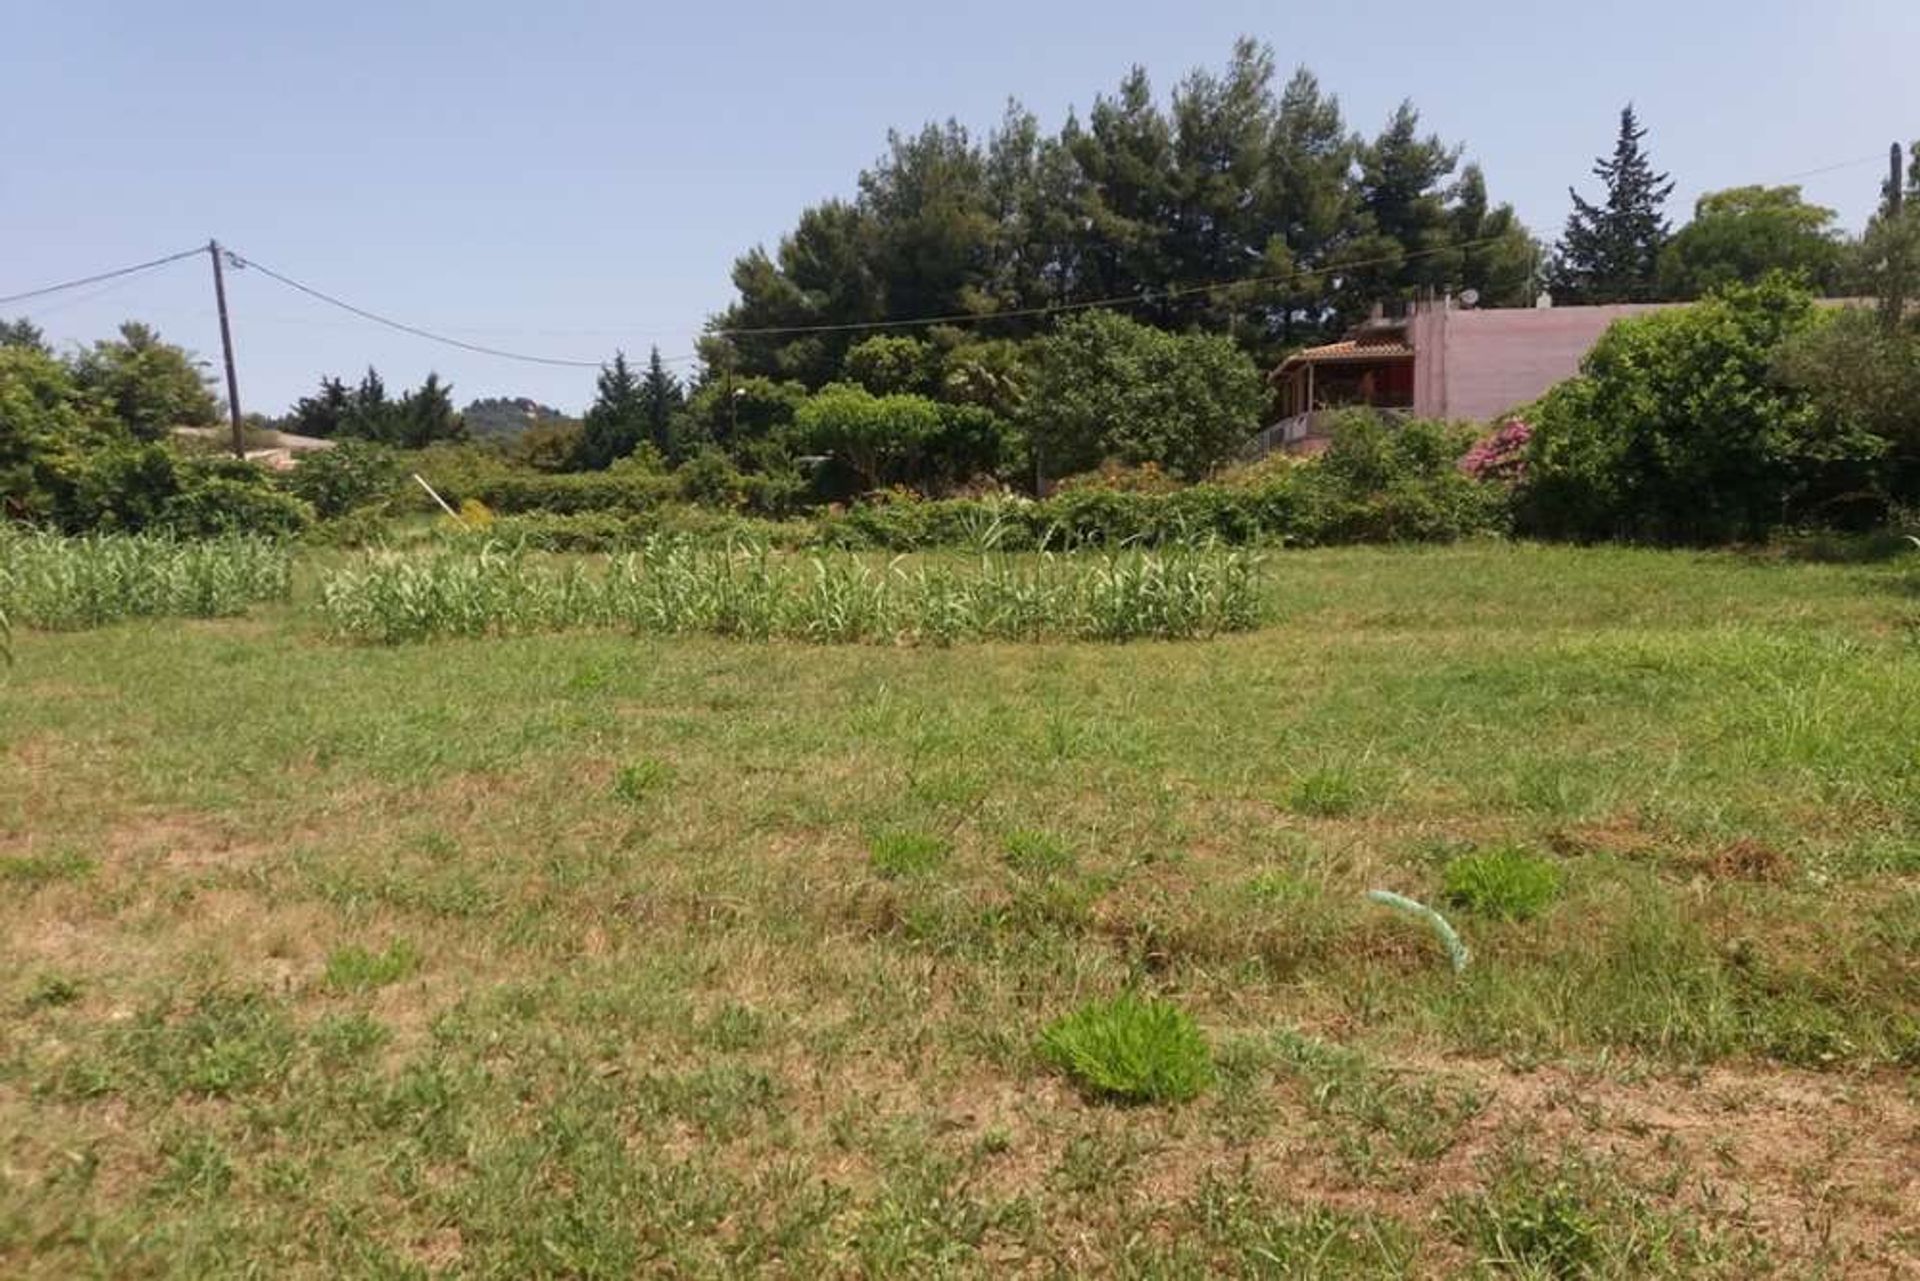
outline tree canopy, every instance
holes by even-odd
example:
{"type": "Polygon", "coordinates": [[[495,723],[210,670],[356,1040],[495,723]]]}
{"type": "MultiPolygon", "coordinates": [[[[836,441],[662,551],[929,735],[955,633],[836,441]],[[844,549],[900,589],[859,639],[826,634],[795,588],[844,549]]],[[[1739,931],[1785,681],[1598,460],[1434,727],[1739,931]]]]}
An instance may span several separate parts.
{"type": "Polygon", "coordinates": [[[1573,207],[1548,277],[1556,301],[1586,304],[1649,301],[1659,296],[1658,265],[1671,230],[1663,210],[1674,185],[1668,174],[1655,172],[1641,144],[1647,134],[1630,103],[1622,109],[1613,156],[1596,161],[1593,171],[1605,190],[1604,201],[1596,206],[1569,187],[1573,207]]]}
{"type": "MultiPolygon", "coordinates": [[[[714,320],[705,348],[710,368],[819,386],[848,375],[848,353],[900,321],[954,319],[979,340],[1032,337],[1051,329],[1050,308],[1108,304],[1157,329],[1224,333],[1262,362],[1294,343],[1338,330],[1380,301],[1474,287],[1489,302],[1527,302],[1537,248],[1509,206],[1493,202],[1479,167],[1459,168],[1462,147],[1422,130],[1418,110],[1403,103],[1372,139],[1350,130],[1337,100],[1303,67],[1281,84],[1272,48],[1243,38],[1221,70],[1193,70],[1162,100],[1140,66],[1049,135],[1017,101],[983,141],[954,120],[889,135],[885,153],[857,177],[854,197],[813,205],[775,246],[744,253],[732,267],[737,301],[714,320]]],[[[885,377],[868,348],[855,378],[885,377]]]]}

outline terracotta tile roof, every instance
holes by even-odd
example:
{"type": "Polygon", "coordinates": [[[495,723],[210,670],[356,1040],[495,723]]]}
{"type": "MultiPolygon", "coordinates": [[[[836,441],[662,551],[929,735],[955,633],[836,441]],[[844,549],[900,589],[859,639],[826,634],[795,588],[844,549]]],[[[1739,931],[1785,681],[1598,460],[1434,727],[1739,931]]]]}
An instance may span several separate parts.
{"type": "Polygon", "coordinates": [[[1299,365],[1400,359],[1413,357],[1415,353],[1412,346],[1401,340],[1368,342],[1349,339],[1295,352],[1282,363],[1279,370],[1285,370],[1299,365]]]}

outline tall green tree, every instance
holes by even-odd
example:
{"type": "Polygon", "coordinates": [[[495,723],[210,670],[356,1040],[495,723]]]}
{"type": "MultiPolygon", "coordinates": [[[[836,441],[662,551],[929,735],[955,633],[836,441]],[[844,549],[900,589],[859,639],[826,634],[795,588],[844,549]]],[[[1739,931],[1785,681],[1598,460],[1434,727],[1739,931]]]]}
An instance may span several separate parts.
{"type": "Polygon", "coordinates": [[[323,377],[316,395],[299,398],[290,412],[288,425],[295,434],[330,439],[347,434],[354,407],[354,396],[342,380],[336,377],[323,377]]]}
{"type": "Polygon", "coordinates": [[[1660,292],[1667,298],[1694,299],[1730,283],[1755,283],[1773,270],[1796,276],[1818,291],[1831,288],[1841,267],[1843,247],[1834,225],[1835,211],[1803,201],[1799,186],[1749,186],[1704,194],[1696,203],[1693,220],[1675,234],[1660,255],[1659,272],[1660,292]]]}
{"type": "Polygon", "coordinates": [[[72,360],[73,376],[81,391],[140,440],[161,440],[175,427],[212,425],[217,419],[218,405],[211,393],[204,363],[182,348],[163,341],[157,331],[141,322],[127,321],[120,326],[118,339],[98,341],[72,360]]]}
{"type": "Polygon", "coordinates": [[[1070,117],[1061,137],[1085,179],[1082,204],[1076,212],[1083,229],[1082,261],[1087,289],[1103,298],[1137,295],[1144,299],[1171,274],[1168,243],[1174,194],[1172,126],[1157,104],[1145,68],[1134,66],[1113,96],[1097,96],[1084,129],[1070,117]]]}
{"type": "Polygon", "coordinates": [[[1275,60],[1271,49],[1247,37],[1237,41],[1224,74],[1195,69],[1176,88],[1172,97],[1173,161],[1165,242],[1170,288],[1191,290],[1175,297],[1166,313],[1176,326],[1197,326],[1214,331],[1226,331],[1245,310],[1243,299],[1229,292],[1200,288],[1248,276],[1250,261],[1262,260],[1270,237],[1268,210],[1261,201],[1270,140],[1277,108],[1273,88],[1275,60]]]}
{"type": "Polygon", "coordinates": [[[685,393],[678,378],[668,370],[657,345],[651,348],[648,366],[641,389],[646,425],[646,438],[663,459],[674,456],[673,423],[685,406],[685,393]]]}
{"type": "Polygon", "coordinates": [[[596,383],[596,398],[584,417],[572,464],[578,470],[604,470],[615,461],[628,455],[648,434],[649,414],[641,380],[633,371],[622,352],[617,352],[612,363],[602,368],[596,383]]]}
{"type": "Polygon", "coordinates": [[[11,321],[0,321],[0,348],[24,348],[44,354],[52,354],[42,332],[29,318],[22,317],[11,321]]]}
{"type": "Polygon", "coordinates": [[[1481,306],[1514,307],[1532,304],[1536,274],[1541,255],[1539,245],[1518,218],[1510,203],[1490,207],[1484,175],[1478,164],[1467,164],[1453,190],[1449,213],[1453,242],[1459,253],[1456,287],[1478,291],[1481,306]]]}
{"type": "Polygon", "coordinates": [[[1281,93],[1269,134],[1261,193],[1262,215],[1268,234],[1255,274],[1276,278],[1277,284],[1259,287],[1259,296],[1269,300],[1267,333],[1285,346],[1292,346],[1301,330],[1317,333],[1326,316],[1327,279],[1315,270],[1324,267],[1343,236],[1350,231],[1358,202],[1350,175],[1357,143],[1345,123],[1337,97],[1324,93],[1316,77],[1304,67],[1297,70],[1281,93]]]}
{"type": "Polygon", "coordinates": [[[1550,288],[1557,301],[1587,304],[1654,300],[1659,294],[1658,263],[1671,231],[1663,208],[1675,185],[1665,172],[1655,172],[1642,144],[1648,132],[1639,122],[1631,103],[1623,107],[1613,156],[1596,161],[1593,172],[1605,189],[1604,203],[1595,205],[1569,187],[1573,207],[1549,274],[1550,288]]]}
{"type": "Polygon", "coordinates": [[[1379,135],[1358,149],[1359,232],[1345,245],[1335,262],[1359,264],[1342,273],[1341,308],[1346,318],[1356,318],[1375,302],[1444,290],[1458,278],[1461,262],[1446,201],[1447,181],[1458,164],[1460,148],[1419,132],[1419,113],[1410,102],[1402,102],[1379,135]]]}
{"type": "Polygon", "coordinates": [[[395,404],[389,397],[383,380],[375,368],[369,366],[361,381],[352,393],[343,425],[338,434],[382,442],[391,442],[396,439],[395,404]]]}
{"type": "Polygon", "coordinates": [[[393,415],[396,443],[406,448],[423,448],[433,443],[463,439],[464,431],[460,418],[453,405],[451,385],[442,383],[435,372],[430,372],[423,384],[400,398],[393,415]]]}

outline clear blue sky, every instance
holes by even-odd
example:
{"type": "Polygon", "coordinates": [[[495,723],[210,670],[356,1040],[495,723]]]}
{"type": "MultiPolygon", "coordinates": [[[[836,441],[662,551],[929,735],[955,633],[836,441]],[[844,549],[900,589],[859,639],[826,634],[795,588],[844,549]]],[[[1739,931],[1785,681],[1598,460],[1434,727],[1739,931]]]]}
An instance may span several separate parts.
{"type": "MultiPolygon", "coordinates": [[[[0,295],[154,256],[216,236],[240,252],[363,306],[489,345],[598,360],[615,348],[685,353],[704,318],[727,302],[730,261],[753,243],[773,243],[806,203],[851,192],[857,171],[882,151],[886,129],[951,115],[984,132],[1017,95],[1051,127],[1142,62],[1163,94],[1191,66],[1221,64],[1238,33],[1270,41],[1284,67],[1304,62],[1341,98],[1352,124],[1373,131],[1403,96],[1486,168],[1495,198],[1513,201],[1534,231],[1553,237],[1593,155],[1610,148],[1618,107],[1632,98],[1650,127],[1652,156],[1680,182],[1672,212],[1680,220],[1697,193],[1881,154],[1890,140],[1920,138],[1920,4],[1912,0],[1622,0],[1577,4],[1489,0],[1469,5],[1041,0],[644,4],[592,0],[150,4],[12,0],[0,49],[0,295]]],[[[574,411],[591,399],[593,373],[518,365],[444,349],[357,322],[248,272],[231,279],[244,405],[276,413],[328,371],[354,376],[371,361],[395,387],[438,369],[458,397],[523,393],[574,411]]],[[[209,356],[219,348],[204,265],[178,264],[98,296],[63,294],[28,312],[60,343],[103,335],[128,315],[209,356]]],[[[1806,190],[1856,229],[1870,210],[1880,170],[1868,163],[1805,179],[1806,190]]]]}

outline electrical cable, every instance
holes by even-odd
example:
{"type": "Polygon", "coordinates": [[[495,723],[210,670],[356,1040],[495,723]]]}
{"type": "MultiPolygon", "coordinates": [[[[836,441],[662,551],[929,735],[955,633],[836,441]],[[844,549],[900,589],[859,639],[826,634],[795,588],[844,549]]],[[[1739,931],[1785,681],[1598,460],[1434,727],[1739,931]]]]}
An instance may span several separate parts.
{"type": "Polygon", "coordinates": [[[10,295],[0,296],[0,305],[6,305],[149,270],[207,252],[204,245],[149,261],[10,295]]]}

